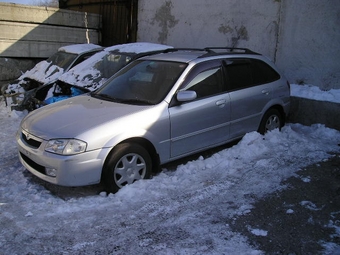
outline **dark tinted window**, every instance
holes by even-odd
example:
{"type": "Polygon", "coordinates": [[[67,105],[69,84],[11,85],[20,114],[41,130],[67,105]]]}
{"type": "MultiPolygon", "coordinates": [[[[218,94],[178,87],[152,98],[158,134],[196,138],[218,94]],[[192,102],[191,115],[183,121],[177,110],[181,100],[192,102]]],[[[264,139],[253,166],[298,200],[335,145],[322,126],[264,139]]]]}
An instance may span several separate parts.
{"type": "Polygon", "coordinates": [[[231,90],[239,89],[252,86],[253,85],[251,69],[251,64],[249,60],[232,59],[234,60],[229,60],[225,61],[225,65],[227,73],[228,78],[227,83],[228,81],[228,85],[231,90]]]}
{"type": "Polygon", "coordinates": [[[252,62],[252,69],[253,81],[254,85],[269,83],[277,80],[280,79],[280,75],[268,65],[262,61],[253,59],[252,62]]]}
{"type": "Polygon", "coordinates": [[[229,59],[224,61],[224,64],[226,71],[228,79],[227,80],[229,89],[233,90],[245,88],[268,83],[272,82],[279,79],[280,75],[268,65],[261,60],[251,59],[229,59]]]}

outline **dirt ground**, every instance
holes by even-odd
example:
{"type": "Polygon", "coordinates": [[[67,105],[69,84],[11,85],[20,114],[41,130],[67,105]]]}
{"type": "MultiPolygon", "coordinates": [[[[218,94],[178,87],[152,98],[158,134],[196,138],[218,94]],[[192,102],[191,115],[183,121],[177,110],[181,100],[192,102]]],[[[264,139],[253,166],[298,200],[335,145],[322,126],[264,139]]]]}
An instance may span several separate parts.
{"type": "MultiPolygon", "coordinates": [[[[251,213],[239,217],[230,222],[232,229],[243,234],[249,238],[251,244],[268,254],[327,254],[322,245],[324,243],[331,243],[340,245],[340,155],[334,155],[334,157],[324,162],[309,166],[297,172],[297,175],[286,180],[284,183],[289,188],[273,194],[255,203],[251,213]],[[252,229],[259,229],[258,233],[251,233],[252,229]],[[337,228],[338,234],[334,236],[337,228]]],[[[340,254],[340,249],[336,253],[332,252],[331,254],[340,254]]]]}

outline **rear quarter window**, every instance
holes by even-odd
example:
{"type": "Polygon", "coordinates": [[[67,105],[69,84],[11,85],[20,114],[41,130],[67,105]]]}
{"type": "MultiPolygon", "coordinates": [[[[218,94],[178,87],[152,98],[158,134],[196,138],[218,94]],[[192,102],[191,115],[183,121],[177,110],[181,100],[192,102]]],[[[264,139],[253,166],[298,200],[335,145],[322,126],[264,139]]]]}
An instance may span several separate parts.
{"type": "Polygon", "coordinates": [[[253,84],[256,85],[269,83],[277,80],[280,79],[280,75],[271,67],[269,65],[262,61],[253,59],[251,64],[252,74],[253,84]]]}

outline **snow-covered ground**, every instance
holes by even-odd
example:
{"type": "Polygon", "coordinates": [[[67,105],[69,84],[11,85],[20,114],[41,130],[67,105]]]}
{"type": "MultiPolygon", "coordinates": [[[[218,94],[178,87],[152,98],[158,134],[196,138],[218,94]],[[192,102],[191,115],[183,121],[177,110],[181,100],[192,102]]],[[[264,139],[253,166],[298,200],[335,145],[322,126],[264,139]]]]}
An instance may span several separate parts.
{"type": "MultiPolygon", "coordinates": [[[[194,160],[175,162],[175,169],[163,167],[163,171],[149,180],[142,180],[124,188],[116,194],[95,193],[96,188],[66,188],[67,196],[61,197],[50,191],[44,183],[33,176],[21,166],[17,157],[15,135],[22,117],[22,112],[9,112],[2,99],[0,105],[0,158],[0,254],[250,254],[254,255],[264,253],[256,247],[251,246],[245,236],[232,231],[226,222],[241,215],[251,213],[254,200],[286,187],[280,182],[294,175],[300,169],[310,164],[326,160],[332,156],[329,152],[340,152],[340,132],[319,124],[309,127],[296,124],[287,124],[281,132],[273,131],[263,136],[255,132],[249,133],[236,145],[219,151],[208,157],[199,156],[194,160]]],[[[309,86],[292,85],[292,95],[312,98],[318,100],[328,101],[330,93],[335,98],[340,99],[339,91],[313,93],[309,86]]],[[[266,236],[266,230],[249,227],[249,231],[254,235],[266,236]]],[[[324,254],[331,254],[340,247],[332,243],[324,254]]]]}

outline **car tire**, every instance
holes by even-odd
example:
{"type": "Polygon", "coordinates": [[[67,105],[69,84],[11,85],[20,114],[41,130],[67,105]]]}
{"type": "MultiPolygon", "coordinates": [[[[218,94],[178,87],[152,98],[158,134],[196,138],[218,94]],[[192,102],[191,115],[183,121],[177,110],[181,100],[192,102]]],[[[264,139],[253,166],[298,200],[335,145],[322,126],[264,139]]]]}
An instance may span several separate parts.
{"type": "Polygon", "coordinates": [[[271,131],[277,128],[280,130],[282,129],[283,123],[282,117],[280,113],[277,109],[269,109],[264,115],[261,121],[258,131],[259,133],[264,134],[269,131],[271,131]]]}
{"type": "Polygon", "coordinates": [[[128,184],[131,184],[136,181],[142,179],[146,179],[150,178],[152,170],[152,161],[150,155],[145,148],[137,144],[133,143],[123,143],[116,146],[109,155],[103,169],[102,180],[107,192],[115,193],[121,188],[128,184]]]}

